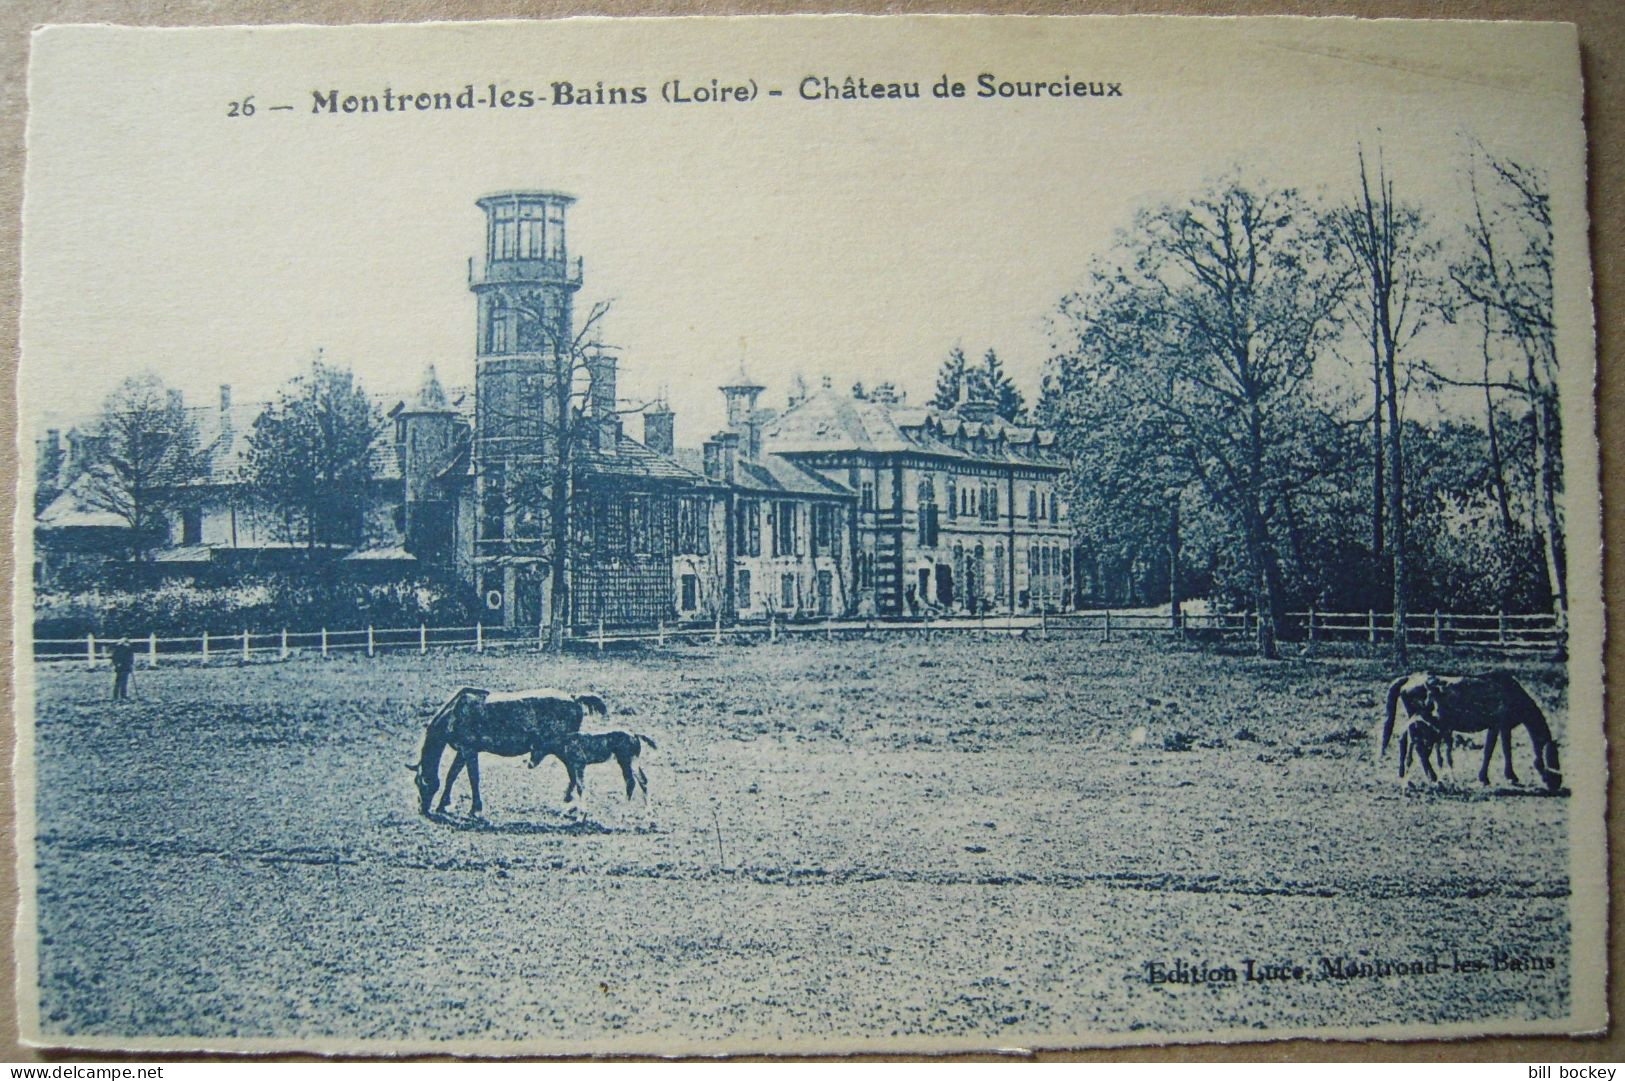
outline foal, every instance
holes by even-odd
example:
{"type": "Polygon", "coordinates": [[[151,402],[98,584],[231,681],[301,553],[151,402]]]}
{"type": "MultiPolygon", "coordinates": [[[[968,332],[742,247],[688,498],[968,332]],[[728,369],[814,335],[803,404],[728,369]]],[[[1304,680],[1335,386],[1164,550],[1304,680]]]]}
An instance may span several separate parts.
{"type": "Polygon", "coordinates": [[[637,788],[641,787],[647,800],[647,780],[643,770],[633,765],[644,743],[654,750],[658,746],[646,736],[620,731],[598,734],[571,733],[532,750],[529,764],[533,768],[549,755],[557,756],[566,767],[569,777],[564,799],[568,804],[578,792],[585,797],[582,777],[586,766],[606,762],[613,756],[620,766],[625,783],[627,799],[632,799],[637,788]]]}

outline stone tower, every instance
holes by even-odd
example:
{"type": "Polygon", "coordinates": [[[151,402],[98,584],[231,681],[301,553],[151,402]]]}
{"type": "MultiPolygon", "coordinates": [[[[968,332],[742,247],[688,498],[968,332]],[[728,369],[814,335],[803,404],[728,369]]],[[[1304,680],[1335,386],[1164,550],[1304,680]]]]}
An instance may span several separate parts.
{"type": "Polygon", "coordinates": [[[581,261],[569,259],[564,219],[574,197],[549,190],[499,192],[476,201],[487,219],[484,267],[470,266],[470,287],[477,299],[475,463],[478,505],[475,545],[479,582],[490,619],[498,616],[506,627],[537,626],[546,613],[549,574],[544,547],[547,520],[544,512],[545,463],[557,457],[558,381],[570,377],[573,299],[582,282],[581,261]]]}
{"type": "Polygon", "coordinates": [[[425,563],[443,564],[451,562],[451,505],[436,479],[455,451],[456,416],[432,365],[412,401],[393,415],[398,426],[398,443],[405,490],[403,531],[406,549],[425,563]]]}
{"type": "Polygon", "coordinates": [[[745,460],[754,461],[761,457],[761,426],[757,411],[757,400],[765,388],[747,375],[742,362],[738,372],[730,382],[720,388],[725,396],[728,429],[741,436],[740,451],[745,460]]]}

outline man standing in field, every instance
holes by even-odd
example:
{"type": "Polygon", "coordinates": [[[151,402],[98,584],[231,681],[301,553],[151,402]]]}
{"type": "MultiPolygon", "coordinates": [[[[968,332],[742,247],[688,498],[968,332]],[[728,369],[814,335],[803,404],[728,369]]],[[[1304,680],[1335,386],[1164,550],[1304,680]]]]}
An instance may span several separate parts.
{"type": "Polygon", "coordinates": [[[127,638],[122,638],[111,647],[109,654],[113,664],[114,677],[113,700],[127,699],[129,683],[134,663],[134,650],[127,638]]]}

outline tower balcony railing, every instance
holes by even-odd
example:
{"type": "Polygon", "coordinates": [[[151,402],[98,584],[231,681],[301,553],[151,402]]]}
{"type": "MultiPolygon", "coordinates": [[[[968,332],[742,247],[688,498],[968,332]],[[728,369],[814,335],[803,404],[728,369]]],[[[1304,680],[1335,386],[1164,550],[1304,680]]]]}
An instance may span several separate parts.
{"type": "Polygon", "coordinates": [[[469,284],[474,287],[494,284],[544,282],[579,287],[583,280],[583,259],[577,257],[554,259],[521,258],[490,260],[477,273],[472,259],[469,265],[469,284]]]}

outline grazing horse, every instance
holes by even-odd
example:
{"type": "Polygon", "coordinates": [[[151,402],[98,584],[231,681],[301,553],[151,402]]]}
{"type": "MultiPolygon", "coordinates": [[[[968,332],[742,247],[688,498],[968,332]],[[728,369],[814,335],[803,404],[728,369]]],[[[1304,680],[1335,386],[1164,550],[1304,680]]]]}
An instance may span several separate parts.
{"type": "Polygon", "coordinates": [[[1439,780],[1429,761],[1437,744],[1452,740],[1455,733],[1486,732],[1484,756],[1479,775],[1480,783],[1489,784],[1488,772],[1498,738],[1502,747],[1506,779],[1518,784],[1511,757],[1511,732],[1520,726],[1527,729],[1534,747],[1535,767],[1550,791],[1557,791],[1562,785],[1557,746],[1539,705],[1509,672],[1496,671],[1484,674],[1467,676],[1440,676],[1429,673],[1416,673],[1396,680],[1389,686],[1381,749],[1385,753],[1394,729],[1398,707],[1402,704],[1412,721],[1400,745],[1400,774],[1403,778],[1410,752],[1415,751],[1429,780],[1439,780]]]}
{"type": "Polygon", "coordinates": [[[531,751],[530,765],[532,769],[551,753],[564,763],[569,776],[564,801],[570,803],[575,793],[585,794],[582,778],[586,766],[606,762],[613,756],[620,766],[625,783],[627,799],[633,799],[635,788],[641,786],[647,799],[647,780],[643,770],[633,765],[641,750],[641,743],[652,749],[658,749],[654,741],[643,735],[619,731],[598,734],[573,733],[560,738],[545,748],[538,747],[531,751]]]}
{"type": "Polygon", "coordinates": [[[576,695],[550,688],[510,692],[496,692],[465,686],[456,691],[428,722],[419,760],[407,767],[415,771],[421,813],[427,816],[439,783],[439,764],[443,751],[449,746],[456,754],[446,778],[437,811],[446,812],[454,781],[466,765],[473,796],[472,813],[480,814],[482,809],[477,755],[482,752],[511,757],[533,752],[549,753],[558,740],[579,730],[586,712],[608,717],[605,701],[593,694],[576,695]]]}

